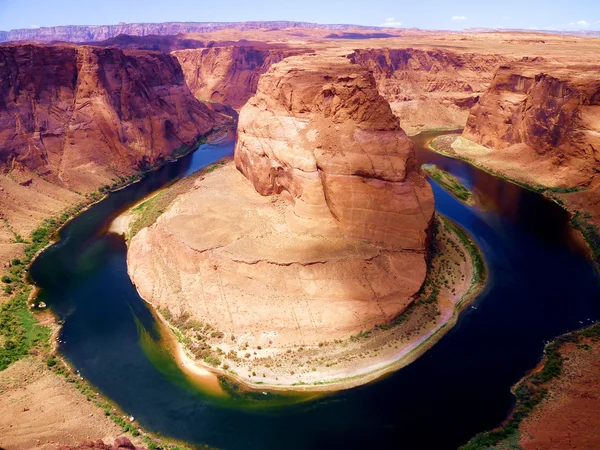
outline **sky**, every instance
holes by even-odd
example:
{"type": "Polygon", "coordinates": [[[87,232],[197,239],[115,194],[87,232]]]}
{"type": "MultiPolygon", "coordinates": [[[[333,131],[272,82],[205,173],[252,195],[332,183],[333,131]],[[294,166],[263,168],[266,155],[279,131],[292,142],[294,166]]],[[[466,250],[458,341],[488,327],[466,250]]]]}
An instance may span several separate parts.
{"type": "Polygon", "coordinates": [[[538,29],[549,30],[600,30],[600,0],[498,0],[491,2],[484,0],[256,0],[160,0],[0,0],[0,30],[46,26],[71,25],[95,25],[141,22],[191,21],[195,22],[250,21],[288,20],[313,22],[325,24],[352,24],[409,28],[456,30],[473,27],[538,29]]]}

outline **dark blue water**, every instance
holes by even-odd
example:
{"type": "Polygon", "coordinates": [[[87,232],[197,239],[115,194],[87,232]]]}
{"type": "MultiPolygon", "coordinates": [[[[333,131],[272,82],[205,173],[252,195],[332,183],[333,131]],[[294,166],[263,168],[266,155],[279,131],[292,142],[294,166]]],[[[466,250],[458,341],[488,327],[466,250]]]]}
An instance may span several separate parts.
{"type": "Polygon", "coordinates": [[[184,176],[232,151],[233,141],[216,146],[204,146],[191,156],[148,176],[144,181],[114,194],[77,218],[61,231],[61,242],[44,252],[31,269],[32,277],[42,289],[43,299],[64,322],[60,350],[88,380],[146,428],[177,439],[229,449],[305,449],[334,448],[455,449],[475,434],[501,424],[514,404],[509,388],[539,361],[546,340],[600,319],[600,285],[595,270],[568,222],[568,215],[559,207],[536,194],[496,178],[466,164],[422,150],[423,136],[416,139],[420,163],[434,163],[458,177],[476,193],[477,205],[473,207],[463,205],[434,183],[436,210],[462,225],[480,245],[486,260],[489,282],[472,307],[464,311],[455,327],[422,357],[407,367],[375,383],[300,404],[272,407],[267,403],[250,408],[247,402],[226,401],[205,396],[183,377],[159,370],[141,349],[138,322],[152,334],[154,319],[126,275],[126,248],[122,238],[103,232],[116,213],[173,179],[184,176]]]}

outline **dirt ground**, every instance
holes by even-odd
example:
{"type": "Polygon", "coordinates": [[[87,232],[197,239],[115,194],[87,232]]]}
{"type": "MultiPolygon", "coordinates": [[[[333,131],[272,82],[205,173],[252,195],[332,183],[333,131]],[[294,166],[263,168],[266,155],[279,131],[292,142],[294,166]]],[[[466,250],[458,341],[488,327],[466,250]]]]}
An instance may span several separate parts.
{"type": "Polygon", "coordinates": [[[0,373],[0,446],[9,449],[54,449],[64,445],[75,445],[83,441],[100,438],[108,442],[121,434],[120,428],[105,417],[103,413],[62,377],[48,370],[39,358],[32,356],[15,363],[0,373]]]}
{"type": "Polygon", "coordinates": [[[525,450],[600,449],[600,428],[597,423],[600,415],[600,343],[588,341],[587,345],[565,344],[560,351],[564,358],[563,374],[549,385],[549,396],[537,407],[535,411],[520,427],[520,443],[525,450]]]}

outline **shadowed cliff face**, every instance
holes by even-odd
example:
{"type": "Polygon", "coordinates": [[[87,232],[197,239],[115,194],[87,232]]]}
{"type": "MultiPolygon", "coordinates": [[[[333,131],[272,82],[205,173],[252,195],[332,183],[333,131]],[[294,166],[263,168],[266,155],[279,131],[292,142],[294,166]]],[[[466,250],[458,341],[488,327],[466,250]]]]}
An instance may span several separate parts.
{"type": "Polygon", "coordinates": [[[125,52],[115,48],[103,49],[90,47],[14,45],[0,47],[0,164],[3,170],[21,169],[34,172],[52,182],[74,190],[94,189],[115,177],[157,162],[169,155],[176,149],[191,144],[201,135],[207,134],[215,124],[224,123],[224,118],[194,98],[185,84],[181,70],[175,58],[165,54],[142,52],[125,52]]]}
{"type": "Polygon", "coordinates": [[[172,53],[178,60],[184,73],[186,82],[194,95],[199,99],[225,103],[239,110],[256,91],[260,75],[267,71],[272,65],[291,55],[303,52],[302,50],[270,49],[263,45],[257,48],[242,46],[218,47],[176,51],[172,53]]]}
{"type": "Polygon", "coordinates": [[[567,66],[535,61],[525,61],[499,68],[490,87],[479,103],[471,112],[463,137],[495,150],[496,155],[501,158],[503,153],[510,154],[512,149],[518,148],[523,162],[545,162],[545,166],[538,166],[538,170],[532,170],[533,176],[539,179],[540,184],[554,184],[546,179],[551,171],[569,171],[557,184],[565,186],[573,186],[588,183],[600,167],[600,93],[599,66],[567,66]]]}
{"type": "Polygon", "coordinates": [[[395,114],[402,119],[403,129],[413,132],[426,128],[438,127],[447,128],[463,127],[471,107],[477,103],[481,94],[486,90],[497,68],[502,64],[511,60],[506,56],[465,53],[458,53],[442,50],[421,50],[412,48],[400,49],[383,49],[355,50],[350,59],[371,71],[376,79],[379,92],[390,104],[395,114]]]}
{"type": "Polygon", "coordinates": [[[567,66],[549,62],[524,60],[524,61],[501,67],[495,76],[488,90],[471,112],[463,136],[494,151],[482,151],[481,162],[502,171],[507,171],[508,175],[535,184],[550,186],[569,187],[589,184],[600,167],[600,80],[597,75],[600,67],[579,65],[567,66]]]}
{"type": "Polygon", "coordinates": [[[378,94],[373,76],[365,69],[342,56],[311,55],[287,58],[261,77],[257,93],[241,111],[235,157],[237,167],[253,183],[259,194],[268,195],[286,192],[294,202],[294,212],[290,220],[296,230],[313,230],[324,235],[342,235],[383,243],[393,248],[408,248],[424,251],[426,231],[433,212],[433,199],[429,185],[415,167],[413,148],[386,101],[378,94]]]}

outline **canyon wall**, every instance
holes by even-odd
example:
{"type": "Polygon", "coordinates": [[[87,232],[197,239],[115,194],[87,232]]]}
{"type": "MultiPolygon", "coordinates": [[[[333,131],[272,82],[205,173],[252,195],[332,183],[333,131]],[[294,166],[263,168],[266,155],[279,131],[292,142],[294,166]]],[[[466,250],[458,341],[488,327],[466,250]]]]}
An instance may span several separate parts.
{"type": "Polygon", "coordinates": [[[138,23],[94,26],[80,25],[18,29],[7,31],[0,31],[0,42],[29,40],[41,42],[63,41],[83,43],[87,42],[100,41],[116,37],[123,34],[135,36],[160,35],[175,35],[181,33],[206,33],[229,29],[231,30],[246,31],[262,29],[272,29],[295,28],[329,30],[351,30],[355,29],[368,30],[377,29],[377,27],[366,27],[355,25],[326,25],[304,22],[277,21],[265,22],[258,21],[256,22],[175,22],[153,23],[138,23]]]}
{"type": "Polygon", "coordinates": [[[473,108],[462,137],[494,151],[481,150],[476,160],[513,177],[530,183],[554,187],[570,187],[588,185],[600,167],[600,81],[598,74],[600,66],[559,64],[537,60],[525,60],[520,62],[502,66],[495,75],[489,88],[478,104],[473,108]]]}
{"type": "Polygon", "coordinates": [[[415,163],[414,149],[385,100],[377,92],[375,81],[368,71],[343,55],[292,56],[272,66],[259,80],[257,93],[241,110],[235,156],[236,169],[230,164],[197,179],[192,190],[180,196],[150,228],[145,228],[132,238],[128,254],[129,273],[141,295],[154,305],[169,311],[172,317],[192,317],[224,333],[216,344],[222,351],[243,351],[246,343],[256,349],[253,358],[269,357],[296,345],[314,346],[389,322],[410,305],[425,279],[429,227],[435,210],[431,188],[415,163]]]}
{"type": "Polygon", "coordinates": [[[429,128],[458,128],[463,127],[468,117],[470,108],[477,103],[481,95],[487,88],[495,72],[500,65],[510,61],[510,57],[492,54],[457,53],[445,50],[423,50],[411,48],[399,49],[378,48],[357,50],[351,56],[352,61],[370,70],[376,79],[379,92],[390,104],[395,114],[401,119],[403,128],[410,133],[416,132],[429,128]]]}
{"type": "Polygon", "coordinates": [[[4,172],[15,170],[29,171],[57,185],[80,191],[92,190],[116,177],[155,163],[168,156],[176,149],[193,143],[199,136],[209,133],[215,124],[224,122],[225,118],[194,98],[185,83],[181,68],[173,56],[150,52],[127,52],[112,48],[63,46],[7,45],[0,48],[0,166],[4,172]]]}
{"type": "Polygon", "coordinates": [[[186,82],[194,95],[199,99],[223,103],[239,110],[256,91],[260,75],[267,71],[271,65],[290,55],[300,53],[304,50],[292,50],[285,48],[270,48],[264,45],[259,45],[258,48],[247,46],[216,47],[171,52],[178,60],[184,73],[186,82]]]}

